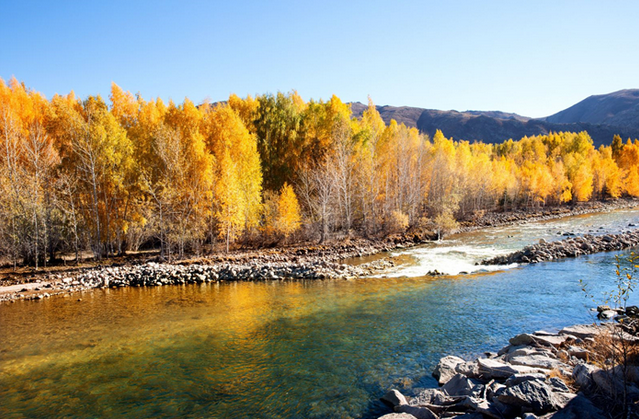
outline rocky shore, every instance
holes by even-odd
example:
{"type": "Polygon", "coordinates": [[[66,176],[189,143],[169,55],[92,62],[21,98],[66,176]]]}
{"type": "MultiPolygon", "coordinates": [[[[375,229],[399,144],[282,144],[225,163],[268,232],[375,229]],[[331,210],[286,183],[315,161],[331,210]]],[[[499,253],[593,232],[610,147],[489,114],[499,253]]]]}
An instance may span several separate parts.
{"type": "Polygon", "coordinates": [[[351,278],[367,276],[395,265],[391,258],[384,258],[355,266],[337,262],[346,258],[370,255],[396,248],[415,244],[414,240],[423,240],[416,235],[409,242],[405,239],[369,244],[356,244],[333,246],[320,246],[292,249],[285,253],[275,251],[249,252],[227,255],[219,255],[213,258],[176,264],[152,262],[133,265],[100,267],[43,276],[34,282],[13,285],[0,288],[0,301],[38,300],[57,295],[68,295],[73,292],[99,288],[114,288],[130,286],[155,286],[233,281],[282,280],[351,278]]]}
{"type": "Polygon", "coordinates": [[[560,241],[548,242],[542,239],[538,244],[528,246],[521,250],[507,255],[500,256],[482,261],[481,265],[501,265],[529,263],[537,263],[556,259],[567,258],[607,251],[617,251],[639,246],[639,230],[635,230],[618,234],[610,234],[595,236],[590,234],[578,237],[572,237],[560,241]]]}
{"type": "MultiPolygon", "coordinates": [[[[388,237],[382,240],[348,239],[324,245],[303,245],[281,248],[237,251],[230,254],[222,253],[209,257],[170,263],[166,263],[156,260],[137,260],[124,263],[120,266],[99,266],[38,272],[20,276],[11,275],[0,279],[0,302],[43,299],[55,295],[68,295],[72,292],[97,288],[131,286],[146,286],[240,280],[326,279],[365,276],[393,266],[393,261],[389,258],[364,265],[354,266],[340,263],[347,259],[370,256],[383,252],[415,246],[433,240],[428,234],[410,232],[405,234],[388,237]]],[[[484,214],[469,221],[462,222],[459,231],[467,231],[490,227],[537,221],[639,206],[639,199],[627,199],[607,202],[594,202],[576,206],[550,207],[546,209],[484,214]]],[[[625,246],[630,237],[624,237],[611,243],[594,246],[590,243],[581,243],[590,236],[581,239],[567,239],[564,247],[551,243],[541,244],[502,258],[522,259],[515,262],[504,261],[495,263],[517,263],[536,262],[606,250],[617,250],[623,248],[612,246],[620,243],[625,246]]]]}
{"type": "Polygon", "coordinates": [[[472,231],[488,227],[493,227],[504,226],[529,222],[545,221],[564,217],[606,212],[623,209],[635,208],[639,207],[639,199],[633,198],[627,198],[611,201],[597,201],[581,203],[577,205],[568,206],[568,205],[545,207],[545,208],[521,210],[502,212],[490,212],[484,213],[465,221],[460,222],[460,232],[472,231]]]}
{"type": "MultiPolygon", "coordinates": [[[[580,325],[566,328],[557,333],[538,332],[518,335],[510,339],[509,344],[497,353],[487,353],[486,357],[468,361],[455,356],[447,356],[441,359],[433,373],[441,387],[423,390],[413,397],[407,397],[394,388],[381,398],[396,412],[385,415],[379,419],[438,419],[442,418],[475,419],[493,418],[498,419],[520,418],[525,419],[543,418],[566,419],[602,419],[609,416],[604,414],[593,400],[612,399],[623,389],[635,400],[639,398],[639,375],[626,374],[624,382],[620,366],[611,365],[603,369],[589,362],[594,356],[591,351],[597,338],[608,334],[615,326],[580,325]]],[[[632,336],[621,335],[623,339],[637,339],[632,336]]]]}

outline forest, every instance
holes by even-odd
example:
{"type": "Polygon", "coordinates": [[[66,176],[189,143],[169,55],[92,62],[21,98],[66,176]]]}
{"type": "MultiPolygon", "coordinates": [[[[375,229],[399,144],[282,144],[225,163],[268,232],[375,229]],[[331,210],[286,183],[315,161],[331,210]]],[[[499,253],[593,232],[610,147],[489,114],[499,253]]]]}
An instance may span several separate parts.
{"type": "Polygon", "coordinates": [[[59,261],[62,255],[75,255],[76,263],[87,250],[96,260],[141,249],[158,249],[162,259],[169,260],[242,246],[260,246],[353,236],[379,237],[412,229],[430,230],[442,235],[456,228],[457,222],[489,212],[632,196],[639,197],[639,140],[613,138],[610,145],[596,149],[587,132],[558,132],[492,144],[454,140],[439,131],[431,138],[395,121],[385,124],[371,100],[361,119],[353,117],[349,106],[333,95],[328,101],[305,101],[295,92],[242,97],[231,95],[225,103],[196,105],[187,98],[180,104],[144,99],[113,84],[108,102],[96,95],[81,100],[72,93],[48,99],[14,79],[0,83],[0,254],[14,264],[40,266],[59,261]]]}

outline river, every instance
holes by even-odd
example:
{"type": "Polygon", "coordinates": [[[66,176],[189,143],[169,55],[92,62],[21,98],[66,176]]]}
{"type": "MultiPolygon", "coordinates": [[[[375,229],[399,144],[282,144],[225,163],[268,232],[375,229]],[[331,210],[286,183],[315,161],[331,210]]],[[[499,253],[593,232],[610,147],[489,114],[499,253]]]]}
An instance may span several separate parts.
{"type": "Polygon", "coordinates": [[[59,298],[0,305],[0,418],[51,417],[373,418],[389,411],[377,399],[392,386],[408,393],[418,388],[437,385],[429,375],[441,356],[453,354],[468,358],[488,350],[499,350],[514,334],[542,329],[553,330],[576,323],[591,322],[593,302],[585,298],[578,280],[583,279],[597,295],[614,286],[614,253],[605,253],[529,266],[477,267],[475,261],[517,249],[542,239],[561,240],[564,233],[617,232],[629,229],[628,223],[639,224],[639,210],[626,210],[459,234],[444,241],[393,253],[401,263],[394,269],[377,277],[349,280],[248,282],[143,288],[105,289],[59,298]],[[427,272],[435,269],[450,275],[426,276],[427,272]]]}

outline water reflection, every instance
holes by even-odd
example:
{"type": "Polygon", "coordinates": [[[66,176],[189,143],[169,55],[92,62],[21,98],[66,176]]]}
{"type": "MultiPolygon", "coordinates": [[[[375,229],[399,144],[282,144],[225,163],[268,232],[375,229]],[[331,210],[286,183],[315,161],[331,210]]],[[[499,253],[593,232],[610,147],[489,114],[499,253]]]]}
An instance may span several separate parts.
{"type": "Polygon", "coordinates": [[[591,319],[577,281],[584,278],[598,293],[612,286],[614,254],[600,254],[581,258],[482,274],[443,277],[369,278],[354,280],[213,284],[95,291],[74,297],[0,305],[0,417],[142,417],[371,418],[386,412],[377,399],[389,387],[414,387],[434,385],[430,372],[441,355],[454,354],[470,357],[489,349],[498,350],[512,334],[539,329],[554,329],[591,319]]]}

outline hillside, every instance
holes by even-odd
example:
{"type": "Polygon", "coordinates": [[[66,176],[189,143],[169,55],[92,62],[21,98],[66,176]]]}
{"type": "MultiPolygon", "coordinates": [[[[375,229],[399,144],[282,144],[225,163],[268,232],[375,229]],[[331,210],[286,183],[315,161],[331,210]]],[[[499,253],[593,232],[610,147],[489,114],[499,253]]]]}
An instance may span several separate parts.
{"type": "MultiPolygon", "coordinates": [[[[432,136],[437,129],[441,129],[445,135],[457,139],[495,143],[511,139],[520,139],[521,137],[561,131],[570,131],[574,132],[587,131],[593,139],[595,145],[610,144],[614,135],[618,134],[623,138],[639,138],[639,90],[623,90],[608,95],[592,96],[565,110],[547,118],[534,119],[511,113],[496,111],[447,111],[410,107],[376,106],[383,120],[387,123],[392,119],[411,127],[416,127],[422,132],[432,136]]],[[[357,102],[351,104],[354,116],[361,116],[367,105],[357,102]]]]}
{"type": "Polygon", "coordinates": [[[606,125],[635,128],[639,128],[639,89],[628,89],[602,95],[593,95],[574,105],[562,111],[550,116],[544,118],[547,122],[556,123],[586,123],[598,125],[606,125]]]}

